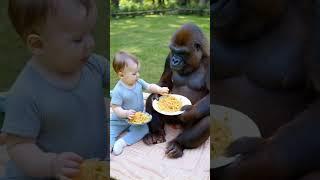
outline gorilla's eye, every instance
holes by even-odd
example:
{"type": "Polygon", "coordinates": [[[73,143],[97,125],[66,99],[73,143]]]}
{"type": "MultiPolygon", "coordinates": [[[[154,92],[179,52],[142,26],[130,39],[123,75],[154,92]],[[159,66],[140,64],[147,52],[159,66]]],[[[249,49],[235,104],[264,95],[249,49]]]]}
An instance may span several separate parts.
{"type": "Polygon", "coordinates": [[[195,43],[194,46],[197,51],[201,50],[201,45],[199,43],[195,43]]]}

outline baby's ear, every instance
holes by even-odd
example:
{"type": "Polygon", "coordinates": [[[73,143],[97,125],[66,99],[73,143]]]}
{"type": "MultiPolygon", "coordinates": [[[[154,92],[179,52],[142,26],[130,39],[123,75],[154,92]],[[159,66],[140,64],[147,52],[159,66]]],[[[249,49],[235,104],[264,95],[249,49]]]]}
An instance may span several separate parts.
{"type": "Polygon", "coordinates": [[[29,34],[26,39],[26,43],[29,49],[31,50],[32,54],[37,55],[41,55],[43,52],[43,41],[41,37],[39,35],[35,34],[29,34]]]}
{"type": "Polygon", "coordinates": [[[118,71],[118,76],[121,77],[123,77],[123,72],[121,70],[119,73],[118,71]]]}

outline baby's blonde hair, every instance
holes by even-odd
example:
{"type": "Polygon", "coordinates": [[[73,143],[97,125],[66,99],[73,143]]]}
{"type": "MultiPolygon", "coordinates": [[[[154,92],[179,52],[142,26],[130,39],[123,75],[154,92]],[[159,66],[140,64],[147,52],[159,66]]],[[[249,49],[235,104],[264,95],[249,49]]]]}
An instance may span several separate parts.
{"type": "MultiPolygon", "coordinates": [[[[11,21],[16,31],[25,42],[27,37],[30,33],[36,33],[40,27],[44,25],[47,19],[48,15],[55,15],[56,11],[56,0],[9,0],[8,14],[11,21]]],[[[92,0],[78,0],[86,9],[88,15],[88,12],[92,6],[92,0]]]]}
{"type": "Polygon", "coordinates": [[[140,63],[138,59],[133,55],[127,52],[123,51],[120,51],[116,53],[113,59],[113,68],[114,70],[117,74],[124,69],[126,65],[127,65],[129,60],[131,60],[137,64],[139,66],[140,63]]]}

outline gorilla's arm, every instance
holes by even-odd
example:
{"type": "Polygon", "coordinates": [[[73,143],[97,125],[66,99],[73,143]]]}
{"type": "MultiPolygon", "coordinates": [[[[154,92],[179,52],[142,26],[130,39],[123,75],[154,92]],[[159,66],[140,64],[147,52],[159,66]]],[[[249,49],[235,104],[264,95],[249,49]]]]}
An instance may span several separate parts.
{"type": "Polygon", "coordinates": [[[267,139],[262,140],[262,143],[256,143],[256,146],[248,146],[257,142],[257,138],[243,138],[232,143],[228,150],[230,155],[241,154],[239,161],[233,163],[230,167],[226,168],[224,173],[225,177],[224,179],[235,179],[239,180],[256,179],[262,180],[267,179],[290,179],[311,173],[320,169],[320,143],[319,139],[320,119],[320,58],[313,58],[314,60],[307,67],[309,78],[312,83],[312,87],[316,90],[315,100],[302,112],[296,115],[294,120],[279,129],[274,135],[267,139]]]}
{"type": "Polygon", "coordinates": [[[320,102],[319,100],[308,107],[305,111],[300,114],[290,123],[282,127],[271,137],[267,139],[257,141],[257,138],[242,138],[232,143],[228,150],[230,155],[241,153],[240,159],[224,170],[224,179],[228,180],[235,179],[240,180],[257,179],[261,180],[274,179],[283,179],[281,180],[289,179],[306,174],[313,170],[319,169],[320,155],[319,156],[320,146],[320,141],[318,141],[320,123],[319,119],[320,115],[320,102]],[[251,145],[256,143],[256,147],[251,145]]]}
{"type": "Polygon", "coordinates": [[[170,67],[170,55],[168,55],[166,59],[164,71],[162,74],[159,82],[158,85],[162,87],[167,87],[170,89],[168,90],[172,90],[173,85],[172,82],[172,71],[170,67]]]}
{"type": "Polygon", "coordinates": [[[206,116],[210,115],[210,66],[205,66],[207,67],[206,74],[206,87],[208,90],[208,94],[192,106],[188,106],[184,108],[182,108],[186,110],[187,111],[180,116],[180,120],[187,122],[191,122],[193,120],[197,120],[201,119],[206,116]]]}

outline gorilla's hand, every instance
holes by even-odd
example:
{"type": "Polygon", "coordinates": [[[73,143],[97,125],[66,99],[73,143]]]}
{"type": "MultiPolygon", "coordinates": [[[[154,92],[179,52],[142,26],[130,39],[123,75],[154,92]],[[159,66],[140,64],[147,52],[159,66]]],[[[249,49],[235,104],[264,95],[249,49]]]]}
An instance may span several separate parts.
{"type": "Polygon", "coordinates": [[[234,162],[224,169],[223,177],[222,179],[228,180],[232,180],[236,179],[239,180],[260,179],[258,180],[272,179],[282,177],[282,173],[286,170],[279,161],[281,156],[277,156],[278,151],[269,140],[261,138],[251,137],[244,137],[235,141],[227,148],[226,152],[226,156],[232,156],[239,155],[234,162]]]}
{"type": "Polygon", "coordinates": [[[185,111],[180,115],[179,116],[179,120],[184,122],[188,122],[193,120],[197,118],[196,117],[197,112],[194,107],[193,105],[186,105],[182,107],[181,110],[181,111],[185,111]]]}
{"type": "Polygon", "coordinates": [[[235,161],[224,170],[224,177],[223,179],[229,180],[234,179],[241,180],[247,178],[252,178],[247,176],[248,175],[253,175],[252,171],[257,171],[255,166],[254,165],[261,159],[257,159],[258,155],[259,157],[261,152],[260,153],[262,147],[264,143],[264,140],[260,138],[256,138],[245,137],[238,139],[230,144],[228,148],[226,149],[225,156],[230,157],[238,155],[235,161]]]}
{"type": "Polygon", "coordinates": [[[155,100],[159,100],[159,96],[160,97],[162,96],[159,94],[151,94],[151,98],[152,102],[155,100]]]}
{"type": "Polygon", "coordinates": [[[243,158],[247,156],[250,156],[250,154],[254,154],[260,146],[261,147],[265,142],[266,141],[262,138],[254,137],[243,137],[241,138],[240,138],[231,143],[228,147],[225,154],[227,157],[231,157],[239,154],[243,158]]]}
{"type": "Polygon", "coordinates": [[[173,158],[178,158],[182,156],[183,154],[183,150],[184,150],[183,148],[177,141],[173,140],[174,141],[170,141],[167,145],[165,153],[168,156],[166,157],[173,158]]]}
{"type": "Polygon", "coordinates": [[[148,145],[162,143],[166,141],[165,136],[166,135],[164,130],[163,129],[157,132],[151,133],[146,134],[143,138],[143,142],[148,145]]]}

